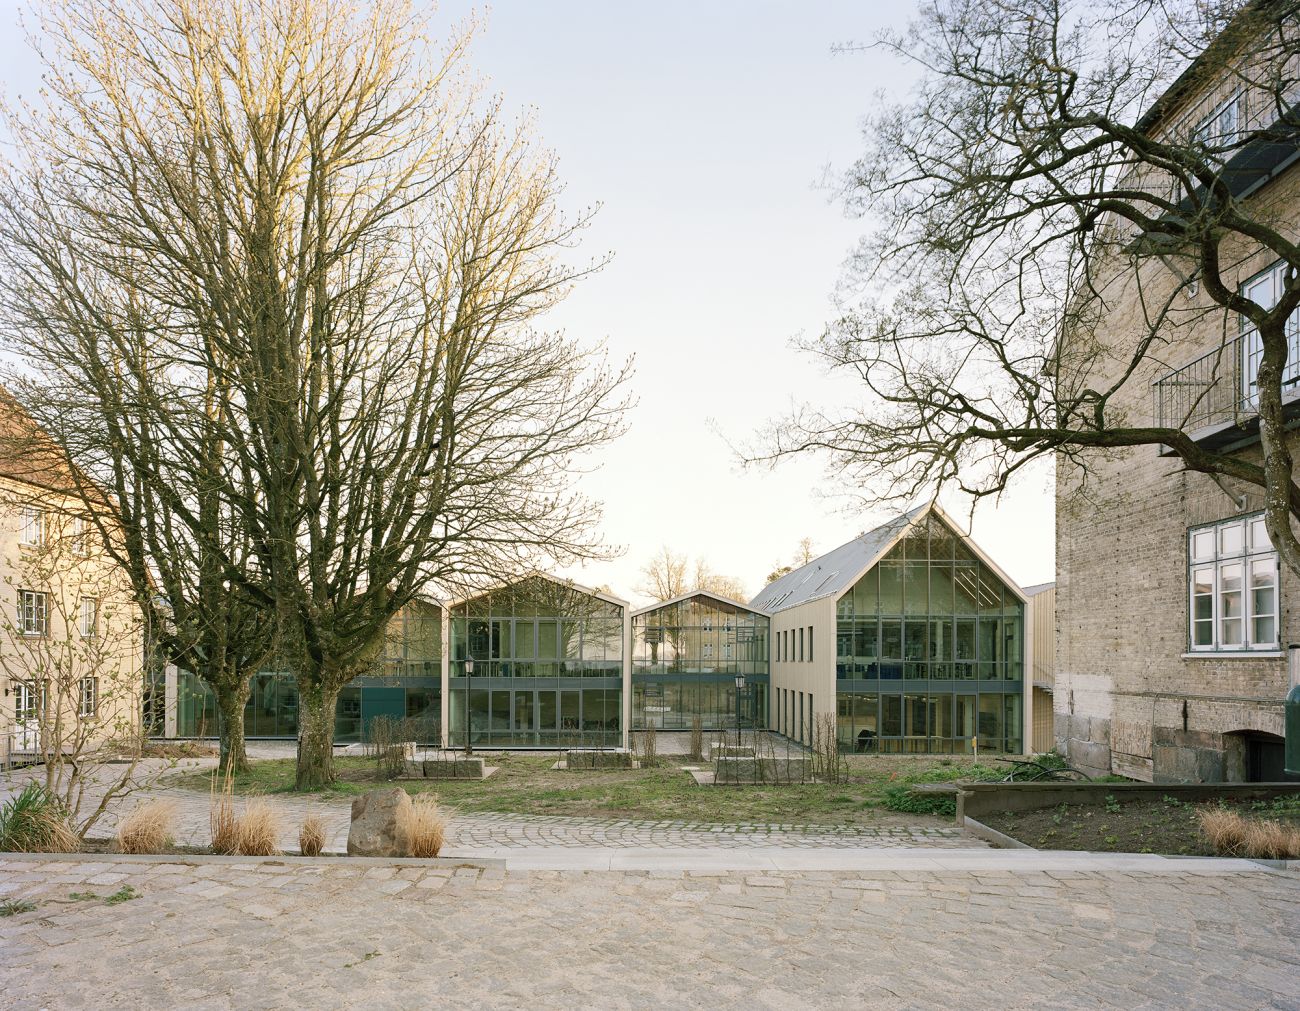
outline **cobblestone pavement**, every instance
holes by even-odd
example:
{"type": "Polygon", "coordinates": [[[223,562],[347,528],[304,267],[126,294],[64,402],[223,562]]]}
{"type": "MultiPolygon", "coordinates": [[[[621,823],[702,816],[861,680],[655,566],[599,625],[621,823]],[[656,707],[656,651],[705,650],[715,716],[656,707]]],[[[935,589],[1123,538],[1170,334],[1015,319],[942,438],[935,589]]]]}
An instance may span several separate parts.
{"type": "MultiPolygon", "coordinates": [[[[538,847],[589,848],[593,847],[655,849],[718,847],[743,849],[757,846],[800,849],[883,847],[972,848],[987,845],[952,825],[807,826],[754,824],[716,825],[693,823],[464,812],[452,814],[446,843],[448,855],[470,855],[493,851],[538,847]]],[[[191,790],[157,785],[114,802],[91,836],[110,836],[118,819],[146,798],[170,800],[175,806],[177,843],[203,846],[209,842],[209,795],[191,790]]],[[[326,798],[271,794],[264,799],[280,814],[280,848],[297,851],[297,832],[305,817],[313,813],[324,820],[328,835],[327,850],[345,852],[350,816],[351,798],[326,798]]],[[[0,798],[21,788],[22,774],[14,774],[0,784],[0,798]]],[[[183,760],[177,769],[211,768],[211,760],[183,760]]],[[[142,777],[159,771],[163,763],[146,764],[142,777]]]]}
{"type": "Polygon", "coordinates": [[[1130,874],[1116,871],[841,872],[737,873],[709,872],[577,873],[334,862],[142,863],[108,857],[101,860],[0,861],[0,899],[34,901],[36,909],[0,919],[0,1004],[17,1008],[496,1008],[762,1008],[921,1007],[998,1008],[1300,1008],[1300,875],[1292,872],[1130,874]],[[105,899],[126,885],[139,897],[112,905],[105,899]]]}

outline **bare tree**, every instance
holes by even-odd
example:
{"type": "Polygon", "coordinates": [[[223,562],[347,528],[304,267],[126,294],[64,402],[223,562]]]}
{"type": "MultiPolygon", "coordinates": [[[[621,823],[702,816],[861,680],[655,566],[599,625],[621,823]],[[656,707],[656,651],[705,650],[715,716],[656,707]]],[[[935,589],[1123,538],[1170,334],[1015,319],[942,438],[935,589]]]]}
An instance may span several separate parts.
{"type": "Polygon", "coordinates": [[[815,558],[812,539],[804,536],[800,541],[791,563],[776,565],[766,578],[766,583],[770,583],[788,574],[797,568],[807,564],[815,558]]]}
{"type": "Polygon", "coordinates": [[[1300,571],[1300,548],[1289,521],[1300,509],[1283,407],[1283,385],[1297,374],[1287,330],[1300,301],[1300,256],[1291,201],[1269,197],[1268,176],[1296,146],[1300,26],[1293,3],[1263,1],[1209,5],[1183,0],[945,0],[926,4],[908,32],[880,37],[873,48],[918,67],[919,81],[911,97],[884,107],[869,120],[866,152],[844,180],[842,195],[874,228],[851,259],[842,314],[806,347],[830,366],[862,379],[866,401],[846,411],[805,408],[773,425],[755,459],[807,452],[827,453],[833,467],[880,499],[915,499],[949,483],[976,497],[995,495],[1036,459],[1057,457],[1063,481],[1083,480],[1096,453],[1159,445],[1189,469],[1254,490],[1264,499],[1268,532],[1292,571],[1300,571]],[[1209,447],[1188,434],[1216,403],[1230,416],[1257,414],[1262,456],[1209,447]],[[1210,350],[1204,371],[1151,412],[1151,382],[1187,363],[1188,348],[1210,350]],[[1277,261],[1280,285],[1265,295],[1238,286],[1239,266],[1277,261]]]}
{"type": "Polygon", "coordinates": [[[454,34],[440,54],[426,43],[430,25],[401,0],[378,0],[362,9],[295,0],[255,5],[198,0],[61,0],[46,14],[49,108],[17,117],[19,145],[4,204],[13,303],[44,381],[99,397],[90,367],[70,354],[46,352],[44,329],[76,330],[103,342],[109,370],[166,377],[162,393],[137,406],[151,419],[168,410],[205,438],[179,447],[175,428],[157,428],[167,466],[130,431],[121,430],[122,453],[202,547],[201,558],[247,600],[271,610],[300,694],[298,787],[330,782],[335,703],[342,686],[377,661],[389,619],[428,583],[463,583],[604,554],[594,535],[600,510],[569,488],[583,453],[619,433],[624,405],[618,393],[628,369],[608,368],[599,352],[533,325],[588,270],[559,260],[589,218],[561,216],[554,159],[532,142],[528,123],[506,127],[497,106],[464,82],[469,31],[454,34]],[[187,468],[194,479],[167,490],[166,467],[187,468]],[[203,496],[211,497],[216,528],[200,516],[203,496]]]}
{"type": "Polygon", "coordinates": [[[657,601],[669,600],[696,590],[701,590],[737,600],[745,599],[745,587],[738,579],[714,572],[706,560],[701,557],[694,561],[664,545],[642,568],[643,582],[636,588],[638,592],[657,601]]]}
{"type": "Polygon", "coordinates": [[[15,700],[11,748],[38,764],[45,787],[66,810],[77,834],[82,837],[97,823],[111,801],[139,786],[134,773],[140,758],[144,628],[129,583],[85,520],[77,498],[7,480],[0,482],[0,505],[8,518],[19,517],[19,538],[6,544],[4,595],[16,605],[0,609],[0,671],[7,682],[6,694],[15,700]]]}

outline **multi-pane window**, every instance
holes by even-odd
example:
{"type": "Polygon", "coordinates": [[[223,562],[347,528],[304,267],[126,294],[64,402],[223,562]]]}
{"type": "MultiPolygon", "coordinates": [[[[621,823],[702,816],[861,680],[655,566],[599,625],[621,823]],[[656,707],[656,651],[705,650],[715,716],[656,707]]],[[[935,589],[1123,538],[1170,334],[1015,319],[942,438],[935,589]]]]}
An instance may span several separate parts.
{"type": "MultiPolygon", "coordinates": [[[[1254,409],[1257,405],[1258,394],[1256,377],[1263,351],[1261,339],[1253,324],[1243,314],[1240,318],[1240,343],[1242,396],[1247,407],[1254,409]]],[[[1240,293],[1267,311],[1276,305],[1284,293],[1286,280],[1284,264],[1277,264],[1246,281],[1240,288],[1240,293]]],[[[1300,377],[1300,308],[1287,318],[1285,329],[1288,346],[1288,356],[1282,379],[1284,387],[1294,384],[1300,377]]]]}
{"type": "Polygon", "coordinates": [[[1238,142],[1245,126],[1245,91],[1238,91],[1231,96],[1198,121],[1193,131],[1194,140],[1212,149],[1228,147],[1238,142]]]}
{"type": "Polygon", "coordinates": [[[70,529],[70,540],[73,553],[79,557],[86,557],[89,553],[89,525],[84,516],[76,516],[72,518],[70,529]]]}
{"type": "Polygon", "coordinates": [[[35,546],[45,544],[45,511],[35,506],[24,506],[21,515],[21,541],[22,545],[35,546]]]}
{"type": "Polygon", "coordinates": [[[97,713],[98,703],[98,677],[84,677],[79,680],[79,715],[83,717],[93,716],[97,713]]]}
{"type": "Polygon", "coordinates": [[[1233,651],[1277,648],[1279,605],[1278,580],[1278,556],[1269,540],[1261,514],[1191,529],[1188,536],[1190,613],[1190,643],[1193,651],[1233,651]]]}
{"type": "Polygon", "coordinates": [[[96,635],[97,623],[97,601],[91,597],[82,597],[80,601],[79,622],[79,630],[82,638],[92,638],[96,635]]]}
{"type": "Polygon", "coordinates": [[[48,620],[47,595],[42,591],[20,590],[18,597],[18,626],[20,634],[27,636],[45,636],[48,632],[48,620]]]}

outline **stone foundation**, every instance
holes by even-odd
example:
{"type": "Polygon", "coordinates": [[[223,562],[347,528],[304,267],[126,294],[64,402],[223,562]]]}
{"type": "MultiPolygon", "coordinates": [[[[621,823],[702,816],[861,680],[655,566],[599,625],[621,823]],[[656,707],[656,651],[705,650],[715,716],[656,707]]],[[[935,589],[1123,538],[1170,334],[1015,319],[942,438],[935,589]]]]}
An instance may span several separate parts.
{"type": "Polygon", "coordinates": [[[405,764],[405,772],[404,779],[433,779],[437,780],[458,779],[480,780],[486,778],[485,759],[476,757],[455,756],[414,760],[408,760],[405,764]]]}

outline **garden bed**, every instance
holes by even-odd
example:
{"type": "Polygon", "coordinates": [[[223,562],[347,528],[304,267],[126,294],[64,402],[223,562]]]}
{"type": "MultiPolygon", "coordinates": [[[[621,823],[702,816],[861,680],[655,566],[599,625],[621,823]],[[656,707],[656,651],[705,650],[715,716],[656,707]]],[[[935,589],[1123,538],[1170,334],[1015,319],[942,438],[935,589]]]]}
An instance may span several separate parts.
{"type": "Polygon", "coordinates": [[[1219,855],[1201,830],[1200,812],[1219,808],[1236,811],[1247,818],[1279,821],[1300,826],[1300,797],[1293,795],[1270,799],[1218,799],[1210,801],[1183,800],[1169,795],[1120,802],[1113,794],[1098,804],[1061,804],[1051,807],[1017,811],[985,812],[979,816],[980,823],[1035,849],[1105,852],[1159,853],[1168,855],[1209,856],[1219,855]]]}

